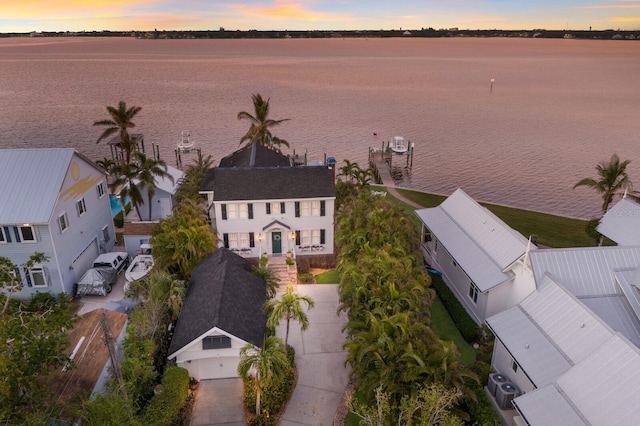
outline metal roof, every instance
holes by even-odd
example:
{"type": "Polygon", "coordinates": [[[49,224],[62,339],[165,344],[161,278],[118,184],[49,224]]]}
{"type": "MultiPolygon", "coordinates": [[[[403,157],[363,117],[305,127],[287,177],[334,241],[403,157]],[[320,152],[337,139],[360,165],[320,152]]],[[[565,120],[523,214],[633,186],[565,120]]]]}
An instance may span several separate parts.
{"type": "Polygon", "coordinates": [[[0,224],[19,224],[26,223],[37,224],[48,223],[62,187],[63,182],[75,151],[71,148],[51,148],[47,149],[0,149],[0,192],[4,201],[0,205],[0,224]]]}
{"type": "Polygon", "coordinates": [[[547,386],[525,394],[513,400],[516,409],[529,425],[544,425],[583,426],[586,422],[574,409],[554,385],[547,386]]]}
{"type": "Polygon", "coordinates": [[[586,357],[606,340],[612,336],[614,332],[560,285],[547,276],[542,285],[518,305],[491,317],[486,321],[494,332],[536,387],[546,386],[561,374],[586,357]]]}
{"type": "Polygon", "coordinates": [[[640,346],[640,321],[632,309],[628,301],[624,295],[617,295],[613,296],[579,298],[579,300],[611,328],[616,331],[622,334],[633,343],[637,346],[640,346]]]}
{"type": "Polygon", "coordinates": [[[466,194],[462,189],[458,189],[438,207],[416,210],[416,214],[437,238],[465,272],[483,292],[511,278],[505,270],[525,253],[529,244],[528,240],[466,194]]]}
{"type": "Polygon", "coordinates": [[[614,270],[623,269],[634,269],[640,265],[640,246],[632,247],[614,246],[616,247],[598,247],[538,250],[530,252],[530,259],[536,282],[541,282],[545,273],[550,273],[555,279],[560,281],[571,293],[580,298],[585,297],[622,294],[616,284],[613,275],[614,270]]]}
{"type": "Polygon", "coordinates": [[[596,229],[600,233],[614,241],[620,245],[640,245],[640,204],[625,196],[604,215],[596,229]]]}
{"type": "MultiPolygon", "coordinates": [[[[640,417],[640,363],[640,350],[617,333],[609,339],[588,357],[565,374],[557,379],[557,385],[570,401],[592,425],[628,425],[637,424],[640,417]]],[[[547,409],[546,406],[539,409],[547,409]]]]}

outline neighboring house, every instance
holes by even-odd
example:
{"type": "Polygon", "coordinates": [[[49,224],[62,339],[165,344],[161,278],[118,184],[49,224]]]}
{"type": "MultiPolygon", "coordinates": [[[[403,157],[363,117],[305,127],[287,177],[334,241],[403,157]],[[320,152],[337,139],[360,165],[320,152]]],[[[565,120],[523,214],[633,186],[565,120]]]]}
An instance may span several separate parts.
{"type": "Polygon", "coordinates": [[[159,223],[157,222],[124,222],[123,234],[125,249],[132,259],[137,255],[141,253],[141,244],[149,244],[152,234],[153,227],[159,223]]]}
{"type": "Polygon", "coordinates": [[[0,192],[6,201],[0,205],[0,255],[7,258],[17,265],[23,265],[34,252],[43,252],[50,260],[27,270],[21,266],[18,271],[24,280],[23,290],[15,293],[16,297],[26,298],[38,292],[65,293],[72,294],[74,284],[90,267],[94,259],[101,253],[110,251],[115,242],[115,233],[107,187],[106,174],[91,161],[71,148],[54,148],[50,149],[0,149],[0,192]]]}
{"type": "Polygon", "coordinates": [[[626,195],[604,215],[596,229],[601,234],[610,239],[619,245],[640,245],[640,204],[628,197],[626,195]]]}
{"type": "Polygon", "coordinates": [[[156,187],[154,195],[151,201],[152,208],[151,211],[151,217],[149,217],[148,192],[146,187],[141,188],[141,193],[143,202],[138,207],[141,216],[140,220],[147,221],[158,221],[172,215],[175,204],[175,194],[184,175],[183,171],[167,165],[167,173],[173,180],[167,177],[154,177],[156,187]]]}
{"type": "Polygon", "coordinates": [[[291,251],[297,256],[312,256],[333,258],[334,248],[334,220],[335,192],[334,171],[324,166],[291,166],[290,158],[257,144],[251,144],[222,159],[219,166],[209,170],[201,187],[201,193],[207,196],[210,216],[221,245],[245,257],[258,257],[262,254],[277,255],[291,251]]]}
{"type": "MultiPolygon", "coordinates": [[[[499,373],[490,376],[488,389],[500,411],[504,424],[515,425],[622,425],[635,424],[640,415],[640,406],[636,403],[640,397],[640,352],[636,346],[611,327],[561,284],[557,278],[549,274],[544,274],[536,291],[518,305],[488,318],[486,322],[496,337],[492,362],[492,367],[499,373]]],[[[612,304],[608,309],[616,309],[612,304]]]]}
{"type": "Polygon", "coordinates": [[[534,290],[535,286],[532,279],[520,280],[521,275],[531,275],[524,262],[527,253],[536,249],[528,240],[466,194],[462,189],[458,189],[438,207],[416,210],[416,214],[422,222],[422,253],[427,264],[442,272],[443,279],[470,315],[478,324],[482,324],[487,317],[515,305],[534,290]]]}
{"type": "Polygon", "coordinates": [[[168,359],[175,359],[178,366],[186,368],[196,380],[238,377],[237,368],[240,358],[240,349],[248,343],[261,348],[266,332],[266,317],[262,308],[266,301],[266,283],[251,272],[251,262],[224,248],[220,248],[197,264],[193,270],[188,290],[168,351],[168,359]]]}
{"type": "MultiPolygon", "coordinates": [[[[67,368],[58,369],[49,373],[47,390],[59,400],[72,404],[79,404],[86,400],[88,395],[93,400],[96,395],[103,391],[113,371],[108,347],[105,343],[108,338],[114,354],[122,358],[122,347],[124,340],[128,318],[127,314],[100,308],[81,315],[75,323],[73,329],[69,331],[68,335],[70,343],[64,353],[72,359],[67,368]]],[[[71,420],[76,420],[75,413],[65,413],[59,417],[71,420]]]]}

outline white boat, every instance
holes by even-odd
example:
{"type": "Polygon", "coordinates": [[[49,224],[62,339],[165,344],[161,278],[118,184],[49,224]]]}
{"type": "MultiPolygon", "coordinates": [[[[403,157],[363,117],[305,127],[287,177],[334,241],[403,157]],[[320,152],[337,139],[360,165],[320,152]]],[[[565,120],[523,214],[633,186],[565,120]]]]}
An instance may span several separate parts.
{"type": "Polygon", "coordinates": [[[390,147],[392,151],[398,154],[403,154],[407,152],[408,148],[405,140],[404,137],[400,136],[395,136],[391,142],[390,147]]]}
{"type": "Polygon", "coordinates": [[[131,262],[125,273],[125,292],[128,288],[130,282],[144,278],[153,268],[154,264],[154,259],[151,253],[151,246],[148,244],[142,244],[140,253],[131,262]]]}
{"type": "Polygon", "coordinates": [[[189,153],[190,151],[194,146],[194,144],[190,137],[190,132],[188,131],[182,131],[181,136],[181,140],[178,142],[177,147],[178,150],[183,153],[189,153]]]}

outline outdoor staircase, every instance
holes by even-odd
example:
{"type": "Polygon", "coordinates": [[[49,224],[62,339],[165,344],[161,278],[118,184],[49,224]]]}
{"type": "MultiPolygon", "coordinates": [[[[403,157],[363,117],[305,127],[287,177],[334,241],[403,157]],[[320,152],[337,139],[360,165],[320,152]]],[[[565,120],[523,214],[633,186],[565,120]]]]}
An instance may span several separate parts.
{"type": "Polygon", "coordinates": [[[287,265],[286,262],[287,256],[270,256],[268,262],[268,266],[272,269],[276,276],[279,280],[279,284],[278,291],[285,291],[289,284],[297,285],[297,269],[296,265],[287,265]]]}

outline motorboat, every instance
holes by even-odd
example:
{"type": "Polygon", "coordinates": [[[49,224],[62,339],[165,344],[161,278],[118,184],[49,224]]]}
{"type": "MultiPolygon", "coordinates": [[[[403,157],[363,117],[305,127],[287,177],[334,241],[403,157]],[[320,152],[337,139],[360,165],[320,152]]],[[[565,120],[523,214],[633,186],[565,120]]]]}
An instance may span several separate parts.
{"type": "Polygon", "coordinates": [[[151,246],[148,244],[142,244],[140,253],[134,258],[125,273],[125,288],[128,288],[130,282],[144,278],[154,267],[154,259],[151,253],[151,246]]]}
{"type": "Polygon", "coordinates": [[[191,149],[193,149],[194,145],[193,141],[190,136],[190,132],[188,131],[182,131],[181,134],[181,138],[177,145],[177,148],[180,152],[185,153],[189,153],[191,149]]]}
{"type": "Polygon", "coordinates": [[[400,136],[395,136],[391,142],[390,147],[392,151],[398,154],[402,154],[406,153],[408,149],[407,144],[404,137],[400,136]]]}

